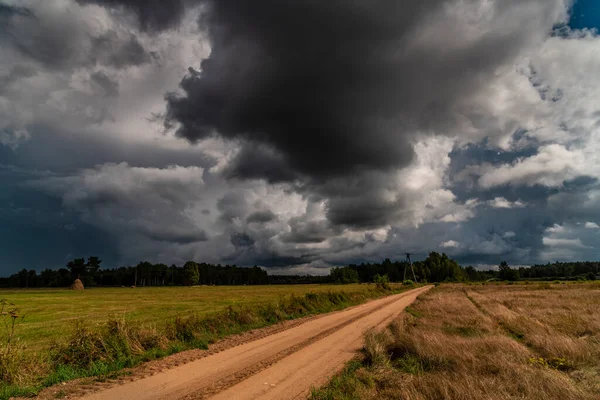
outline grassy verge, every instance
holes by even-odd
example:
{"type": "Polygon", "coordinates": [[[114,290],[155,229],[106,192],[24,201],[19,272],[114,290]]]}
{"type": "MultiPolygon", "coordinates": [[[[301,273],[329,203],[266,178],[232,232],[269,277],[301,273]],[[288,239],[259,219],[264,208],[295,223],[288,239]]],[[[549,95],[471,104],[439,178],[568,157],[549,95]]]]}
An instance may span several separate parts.
{"type": "Polygon", "coordinates": [[[600,399],[600,368],[597,361],[600,353],[600,315],[595,311],[600,304],[600,292],[598,285],[555,285],[549,290],[542,285],[520,286],[483,286],[443,285],[425,294],[384,333],[371,332],[366,335],[363,354],[327,385],[312,392],[312,400],[353,399],[512,399],[516,398],[539,399],[600,399]]]}
{"type": "Polygon", "coordinates": [[[303,296],[308,292],[317,293],[345,291],[346,292],[358,292],[368,289],[368,285],[315,285],[218,286],[176,287],[100,288],[93,288],[80,291],[74,291],[63,289],[0,289],[0,298],[4,298],[18,305],[25,317],[19,328],[19,337],[25,345],[28,353],[45,352],[54,341],[69,335],[76,320],[81,319],[97,322],[105,321],[112,316],[119,316],[136,325],[161,326],[168,320],[192,312],[200,316],[223,310],[230,306],[240,306],[255,307],[276,302],[282,297],[294,295],[303,296]]]}
{"type": "Polygon", "coordinates": [[[329,312],[365,302],[369,299],[380,297],[404,290],[408,287],[397,286],[387,289],[370,285],[362,285],[359,291],[318,291],[281,297],[275,301],[254,305],[231,305],[218,312],[200,314],[192,312],[170,318],[163,325],[135,323],[122,317],[111,317],[99,324],[90,324],[81,319],[75,321],[70,331],[63,340],[57,341],[44,352],[32,354],[26,352],[16,336],[9,344],[6,340],[2,345],[4,349],[10,349],[10,358],[5,353],[0,353],[0,371],[5,371],[0,384],[0,400],[16,396],[33,395],[43,388],[65,381],[83,377],[95,377],[100,380],[115,377],[125,368],[133,367],[141,363],[193,348],[206,349],[212,343],[226,336],[313,314],[329,312]]]}

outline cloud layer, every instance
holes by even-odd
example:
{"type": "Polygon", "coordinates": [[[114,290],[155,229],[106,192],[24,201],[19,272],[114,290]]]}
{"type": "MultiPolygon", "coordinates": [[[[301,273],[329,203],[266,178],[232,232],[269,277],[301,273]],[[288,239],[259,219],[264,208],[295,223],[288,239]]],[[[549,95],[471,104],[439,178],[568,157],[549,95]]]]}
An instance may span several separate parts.
{"type": "Polygon", "coordinates": [[[6,190],[0,197],[0,220],[7,226],[27,226],[41,250],[45,232],[65,238],[48,259],[23,255],[22,243],[0,229],[2,240],[16,250],[0,259],[8,269],[45,267],[86,252],[97,252],[113,264],[152,260],[178,264],[188,259],[266,267],[274,271],[325,273],[331,265],[401,257],[406,250],[422,255],[436,249],[473,265],[497,264],[502,258],[519,265],[558,259],[595,259],[599,257],[600,189],[600,80],[595,72],[600,66],[600,40],[594,30],[569,28],[570,0],[430,0],[418,2],[379,1],[224,1],[202,0],[150,1],[126,0],[0,0],[0,178],[6,190]],[[76,241],[76,233],[96,238],[98,250],[76,241]]]}

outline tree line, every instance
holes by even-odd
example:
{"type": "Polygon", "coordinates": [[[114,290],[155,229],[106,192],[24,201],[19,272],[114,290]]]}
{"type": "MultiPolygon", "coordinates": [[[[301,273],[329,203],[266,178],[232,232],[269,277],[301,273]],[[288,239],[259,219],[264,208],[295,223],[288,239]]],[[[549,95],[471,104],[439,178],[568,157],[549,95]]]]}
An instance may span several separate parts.
{"type": "Polygon", "coordinates": [[[66,267],[55,270],[45,269],[39,273],[34,270],[24,269],[6,278],[0,278],[0,287],[69,287],[75,279],[80,279],[85,287],[102,286],[172,286],[196,284],[207,285],[241,285],[246,284],[253,285],[271,283],[266,271],[256,266],[248,268],[227,265],[223,266],[189,261],[182,266],[173,265],[169,266],[162,263],[155,264],[145,261],[139,263],[135,266],[124,266],[116,268],[101,268],[102,261],[97,257],[89,257],[88,259],[78,258],[67,263],[66,267]]]}
{"type": "Polygon", "coordinates": [[[381,263],[355,265],[351,264],[345,267],[333,268],[331,272],[331,281],[340,283],[363,282],[373,282],[375,276],[385,276],[392,282],[401,282],[405,279],[413,279],[413,269],[417,280],[421,282],[455,282],[499,280],[504,281],[531,280],[553,280],[557,279],[566,280],[595,280],[600,273],[600,262],[559,262],[543,264],[537,264],[530,267],[511,268],[506,261],[500,262],[497,270],[478,270],[471,266],[463,267],[443,253],[431,252],[425,260],[414,262],[411,270],[409,262],[403,261],[392,262],[387,258],[381,263]]]}
{"type": "Polygon", "coordinates": [[[425,260],[412,263],[412,267],[407,261],[398,261],[392,262],[388,257],[380,263],[363,263],[359,265],[353,264],[344,267],[332,268],[330,275],[332,282],[342,283],[365,282],[374,282],[376,278],[385,276],[391,282],[401,282],[415,279],[419,282],[448,282],[481,281],[496,278],[496,271],[480,271],[471,266],[464,268],[444,253],[431,252],[425,260]]]}
{"type": "Polygon", "coordinates": [[[102,286],[106,287],[133,286],[225,285],[303,284],[314,283],[343,283],[376,282],[381,279],[391,282],[401,282],[407,279],[423,282],[450,282],[483,281],[495,279],[513,281],[521,279],[539,280],[550,279],[595,279],[600,272],[600,262],[559,262],[527,267],[511,268],[505,261],[501,262],[497,270],[478,270],[471,266],[463,267],[443,253],[431,252],[425,260],[413,262],[412,266],[406,261],[391,261],[388,257],[380,263],[365,263],[332,268],[329,276],[291,275],[268,275],[266,271],[259,267],[242,267],[189,261],[180,267],[176,265],[156,264],[145,261],[139,263],[135,266],[124,266],[116,268],[101,268],[102,261],[97,257],[77,258],[68,262],[64,268],[56,269],[45,269],[40,272],[24,269],[8,277],[0,278],[0,287],[26,288],[57,287],[69,287],[76,278],[80,279],[86,287],[102,286]]]}

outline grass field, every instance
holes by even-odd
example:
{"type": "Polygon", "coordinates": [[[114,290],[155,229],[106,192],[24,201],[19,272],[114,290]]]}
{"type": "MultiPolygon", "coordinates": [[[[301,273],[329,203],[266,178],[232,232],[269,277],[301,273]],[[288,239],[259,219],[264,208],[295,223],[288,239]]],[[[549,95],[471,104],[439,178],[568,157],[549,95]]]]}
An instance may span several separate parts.
{"type": "Polygon", "coordinates": [[[389,330],[381,334],[371,333],[366,336],[363,356],[352,363],[326,386],[312,393],[313,400],[330,399],[474,399],[600,399],[600,285],[587,283],[573,284],[536,283],[513,285],[441,285],[420,298],[389,330]]]}
{"type": "Polygon", "coordinates": [[[55,340],[60,339],[71,332],[75,321],[82,319],[92,324],[100,324],[113,317],[124,317],[129,323],[163,325],[166,320],[175,320],[175,317],[192,313],[200,315],[221,311],[230,306],[243,305],[249,307],[271,303],[285,296],[295,295],[301,296],[307,293],[341,292],[362,292],[367,290],[369,285],[355,285],[283,285],[261,286],[217,286],[178,287],[114,288],[88,289],[81,291],[47,289],[35,290],[0,290],[0,297],[16,304],[25,318],[19,328],[19,337],[26,345],[28,352],[43,351],[55,340]]]}
{"type": "MultiPolygon", "coordinates": [[[[308,315],[332,311],[411,288],[407,286],[379,287],[375,285],[349,285],[213,286],[146,288],[119,288],[87,289],[83,291],[59,290],[0,290],[0,298],[16,305],[24,318],[17,326],[14,338],[0,327],[0,399],[7,399],[13,396],[31,396],[45,387],[81,377],[95,377],[102,380],[119,373],[125,368],[188,349],[205,348],[211,343],[229,335],[308,315]]],[[[14,321],[10,313],[3,313],[0,317],[2,323],[14,321]]]]}

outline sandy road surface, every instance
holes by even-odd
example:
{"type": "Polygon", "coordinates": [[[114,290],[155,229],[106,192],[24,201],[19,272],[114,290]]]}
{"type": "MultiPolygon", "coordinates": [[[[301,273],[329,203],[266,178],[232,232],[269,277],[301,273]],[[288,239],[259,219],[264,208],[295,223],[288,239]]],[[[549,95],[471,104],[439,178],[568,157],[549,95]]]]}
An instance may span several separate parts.
{"type": "Polygon", "coordinates": [[[432,287],[428,286],[370,302],[345,310],[328,314],[287,330],[209,356],[155,375],[88,395],[84,400],[155,399],[199,399],[203,398],[226,399],[284,399],[305,398],[312,386],[318,386],[325,383],[351,359],[362,346],[364,332],[371,328],[385,326],[419,295],[432,287]]]}

